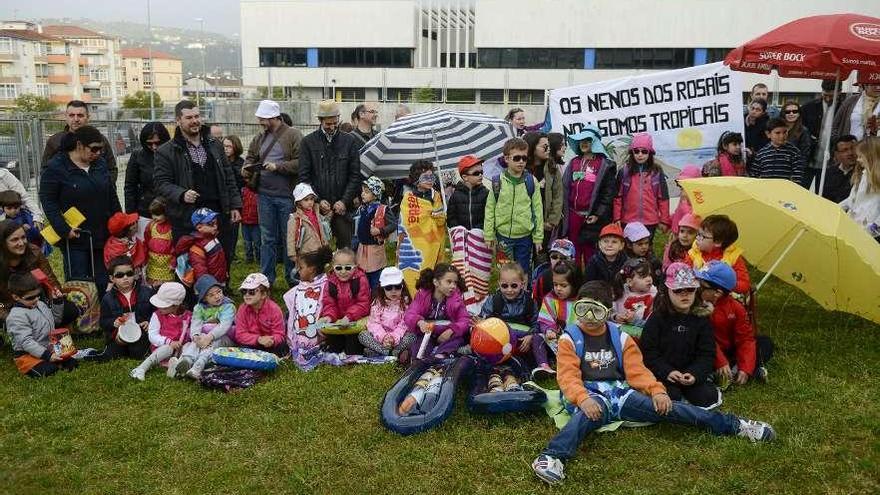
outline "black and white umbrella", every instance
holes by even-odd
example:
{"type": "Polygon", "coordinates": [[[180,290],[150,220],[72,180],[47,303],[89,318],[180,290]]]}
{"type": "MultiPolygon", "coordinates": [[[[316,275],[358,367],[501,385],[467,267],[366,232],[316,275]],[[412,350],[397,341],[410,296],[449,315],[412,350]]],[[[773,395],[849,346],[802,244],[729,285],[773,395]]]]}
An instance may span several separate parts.
{"type": "Polygon", "coordinates": [[[361,170],[367,176],[375,175],[383,179],[407,178],[410,166],[417,160],[424,159],[434,162],[436,168],[441,171],[455,170],[459,159],[466,155],[472,154],[484,160],[500,155],[505,142],[515,136],[508,121],[479,112],[442,110],[438,109],[404,117],[393,123],[363,146],[361,150],[361,170]]]}

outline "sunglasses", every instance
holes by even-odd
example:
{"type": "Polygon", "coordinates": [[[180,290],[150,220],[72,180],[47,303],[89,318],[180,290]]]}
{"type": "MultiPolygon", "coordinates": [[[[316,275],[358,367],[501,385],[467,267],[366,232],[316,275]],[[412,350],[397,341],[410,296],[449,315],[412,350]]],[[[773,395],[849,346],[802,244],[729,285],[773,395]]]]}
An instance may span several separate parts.
{"type": "Polygon", "coordinates": [[[403,289],[403,285],[401,284],[398,284],[394,285],[389,285],[382,287],[387,291],[399,291],[403,289]]]}
{"type": "Polygon", "coordinates": [[[512,283],[510,284],[504,283],[499,284],[499,285],[501,289],[511,289],[515,290],[520,288],[521,284],[517,283],[512,283]]]}
{"type": "Polygon", "coordinates": [[[116,279],[121,279],[127,277],[133,277],[135,276],[135,272],[130,270],[131,271],[120,272],[114,273],[113,276],[116,279]]]}
{"type": "Polygon", "coordinates": [[[157,147],[161,145],[162,143],[159,141],[147,141],[146,144],[150,147],[157,147]]]}
{"type": "Polygon", "coordinates": [[[480,170],[479,171],[475,171],[470,173],[464,174],[466,176],[482,176],[484,171],[480,170]]]}
{"type": "Polygon", "coordinates": [[[786,110],[785,109],[784,114],[799,114],[799,110],[786,110]]]}
{"type": "Polygon", "coordinates": [[[92,145],[88,146],[89,150],[93,153],[99,153],[104,150],[104,146],[102,145],[92,145]]]}
{"type": "Polygon", "coordinates": [[[515,155],[510,157],[510,161],[515,162],[526,162],[528,158],[527,155],[515,155]]]}
{"type": "Polygon", "coordinates": [[[560,254],[554,252],[548,257],[552,260],[556,261],[563,260],[567,259],[567,257],[560,254]]]}
{"type": "Polygon", "coordinates": [[[240,289],[240,294],[244,296],[245,295],[256,295],[259,291],[259,289],[240,289]]]}
{"type": "Polygon", "coordinates": [[[633,149],[632,151],[634,155],[646,155],[650,154],[649,150],[640,148],[636,149],[633,149]]]}
{"type": "Polygon", "coordinates": [[[682,288],[678,289],[672,289],[672,292],[677,295],[690,294],[692,294],[696,292],[696,288],[682,288]]]}
{"type": "Polygon", "coordinates": [[[35,293],[37,294],[33,294],[26,296],[22,296],[21,299],[25,301],[33,301],[39,299],[40,295],[39,293],[35,293]]]}
{"type": "Polygon", "coordinates": [[[596,323],[604,321],[609,317],[610,309],[602,303],[592,299],[587,298],[576,301],[573,307],[573,311],[577,317],[586,321],[596,323]]]}
{"type": "Polygon", "coordinates": [[[545,151],[549,150],[549,144],[546,144],[540,147],[540,148],[545,151]]]}
{"type": "Polygon", "coordinates": [[[347,271],[351,271],[356,267],[353,265],[334,265],[334,270],[338,272],[347,271]]]}

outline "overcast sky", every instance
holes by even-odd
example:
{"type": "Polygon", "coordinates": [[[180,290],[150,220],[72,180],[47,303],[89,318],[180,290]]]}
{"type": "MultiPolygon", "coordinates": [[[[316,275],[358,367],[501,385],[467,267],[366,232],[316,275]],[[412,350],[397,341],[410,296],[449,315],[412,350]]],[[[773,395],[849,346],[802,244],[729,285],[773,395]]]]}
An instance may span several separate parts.
{"type": "MultiPolygon", "coordinates": [[[[0,4],[0,18],[5,19],[31,20],[41,18],[88,18],[104,21],[125,21],[146,24],[147,0],[88,0],[80,2],[73,0],[3,0],[0,4]]],[[[152,25],[184,28],[199,29],[199,24],[192,19],[198,17],[205,18],[205,30],[229,35],[240,32],[239,0],[150,0],[152,25]]]]}

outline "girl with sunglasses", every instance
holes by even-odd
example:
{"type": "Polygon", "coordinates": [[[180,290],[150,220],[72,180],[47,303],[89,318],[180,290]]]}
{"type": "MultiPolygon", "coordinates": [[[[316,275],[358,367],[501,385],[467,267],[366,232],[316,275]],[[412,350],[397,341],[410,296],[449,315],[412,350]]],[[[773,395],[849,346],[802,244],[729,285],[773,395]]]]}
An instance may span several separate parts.
{"type": "Polygon", "coordinates": [[[660,165],[655,160],[655,152],[650,134],[642,133],[633,136],[630,146],[627,162],[617,173],[617,194],[614,200],[613,221],[625,223],[640,222],[646,226],[651,233],[651,246],[653,243],[654,232],[658,229],[662,232],[668,231],[670,226],[669,195],[666,182],[667,178],[660,165]]]}
{"type": "MultiPolygon", "coordinates": [[[[355,253],[349,248],[343,248],[336,251],[333,255],[331,266],[331,271],[327,278],[326,286],[322,296],[322,305],[320,323],[333,323],[342,327],[347,327],[370,315],[370,284],[363,270],[357,266],[355,253]]],[[[357,333],[343,335],[324,335],[324,341],[328,350],[332,352],[344,352],[350,355],[356,355],[361,354],[363,350],[357,338],[357,333]]]]}
{"type": "Polygon", "coordinates": [[[423,334],[431,334],[430,340],[425,352],[425,356],[433,356],[438,359],[443,359],[457,352],[465,343],[465,338],[470,328],[471,320],[463,301],[462,295],[466,288],[457,268],[445,263],[439,263],[434,269],[429,268],[421,271],[416,288],[417,292],[404,316],[408,331],[418,336],[411,347],[401,353],[399,359],[401,363],[406,363],[417,354],[423,334]]]}
{"type": "Polygon", "coordinates": [[[437,188],[438,178],[433,162],[425,160],[417,160],[409,167],[409,186],[405,187],[400,204],[397,258],[406,260],[407,267],[403,269],[405,279],[410,287],[417,285],[419,269],[435,266],[441,259],[446,236],[446,214],[443,203],[443,196],[437,188]]]}
{"type": "Polygon", "coordinates": [[[799,102],[792,100],[787,100],[783,106],[781,116],[784,120],[788,129],[788,133],[787,142],[796,146],[807,165],[804,169],[801,179],[801,183],[802,187],[809,188],[816,171],[808,166],[812,163],[812,155],[814,143],[809,129],[804,125],[799,102]]]}
{"type": "Polygon", "coordinates": [[[561,222],[562,216],[563,191],[562,176],[556,160],[551,156],[551,151],[548,135],[542,132],[528,132],[522,136],[529,146],[529,159],[527,168],[534,176],[542,196],[543,212],[543,225],[544,235],[543,248],[545,252],[547,246],[561,222]]]}
{"type": "Polygon", "coordinates": [[[646,365],[663,384],[672,400],[686,400],[693,405],[712,409],[721,403],[721,393],[714,385],[708,382],[714,371],[716,346],[713,328],[708,318],[711,312],[706,310],[698,293],[700,283],[693,271],[687,264],[677,262],[670,265],[666,273],[665,288],[658,294],[653,312],[645,324],[640,343],[646,365]]]}
{"type": "Polygon", "coordinates": [[[392,356],[397,357],[417,339],[415,334],[406,332],[407,328],[403,317],[410,300],[408,290],[405,285],[402,271],[396,267],[386,267],[381,271],[379,279],[379,287],[373,290],[373,298],[366,330],[362,331],[358,336],[360,343],[365,347],[365,354],[372,354],[380,356],[392,356]]]}
{"type": "Polygon", "coordinates": [[[108,270],[112,286],[104,295],[101,301],[100,326],[105,336],[105,349],[98,358],[102,361],[125,357],[143,360],[149,353],[150,345],[147,334],[148,325],[154,311],[150,301],[154,291],[138,277],[132,261],[128,256],[119,256],[109,261],[108,270]],[[118,337],[119,328],[131,317],[141,330],[140,337],[134,342],[125,341],[118,337]]]}
{"type": "Polygon", "coordinates": [[[527,275],[517,263],[508,262],[500,265],[499,274],[498,291],[492,294],[484,301],[479,317],[481,319],[496,317],[508,323],[511,327],[512,334],[516,336],[515,355],[524,355],[529,352],[534,360],[536,370],[540,368],[546,376],[554,373],[549,365],[543,337],[539,331],[538,320],[539,307],[532,298],[530,293],[527,289],[527,275]]]}
{"type": "Polygon", "coordinates": [[[272,300],[270,291],[271,285],[267,277],[261,273],[251,273],[241,282],[240,289],[243,302],[238,308],[235,319],[235,330],[233,338],[238,345],[266,351],[283,358],[291,352],[285,337],[285,321],[280,307],[272,300]]]}

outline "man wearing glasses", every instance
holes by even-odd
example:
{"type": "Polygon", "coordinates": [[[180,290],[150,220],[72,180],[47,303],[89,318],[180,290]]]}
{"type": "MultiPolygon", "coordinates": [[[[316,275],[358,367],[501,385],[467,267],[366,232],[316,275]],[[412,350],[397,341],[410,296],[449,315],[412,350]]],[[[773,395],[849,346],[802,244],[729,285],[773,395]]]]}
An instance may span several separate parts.
{"type": "Polygon", "coordinates": [[[357,105],[351,116],[352,122],[355,126],[350,134],[356,137],[357,144],[360,148],[377,134],[375,127],[379,114],[377,103],[364,103],[357,105]]]}
{"type": "MultiPolygon", "coordinates": [[[[41,173],[45,171],[49,161],[62,147],[64,137],[82,127],[89,124],[90,117],[87,105],[82,100],[71,100],[66,107],[65,116],[66,124],[63,130],[54,134],[47,140],[41,160],[42,165],[41,169],[41,173]]],[[[101,155],[105,162],[110,174],[112,182],[115,184],[118,176],[118,167],[109,142],[106,137],[102,135],[103,143],[103,148],[101,155]]]]}

